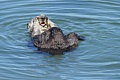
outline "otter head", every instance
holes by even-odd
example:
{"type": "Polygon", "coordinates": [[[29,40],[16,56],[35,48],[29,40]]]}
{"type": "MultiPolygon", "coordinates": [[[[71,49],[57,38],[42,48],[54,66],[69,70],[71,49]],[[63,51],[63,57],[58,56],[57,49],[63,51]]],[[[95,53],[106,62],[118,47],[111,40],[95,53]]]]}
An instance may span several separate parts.
{"type": "Polygon", "coordinates": [[[39,23],[42,27],[48,26],[48,17],[43,14],[42,14],[37,18],[39,23]]]}

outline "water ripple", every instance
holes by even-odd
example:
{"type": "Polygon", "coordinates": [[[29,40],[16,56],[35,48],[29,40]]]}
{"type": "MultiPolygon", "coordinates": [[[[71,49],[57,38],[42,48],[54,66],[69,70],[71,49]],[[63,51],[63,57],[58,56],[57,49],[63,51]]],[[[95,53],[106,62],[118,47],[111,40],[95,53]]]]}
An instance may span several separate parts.
{"type": "Polygon", "coordinates": [[[23,79],[30,80],[37,80],[41,79],[46,80],[73,80],[88,79],[96,80],[100,79],[104,80],[113,79],[117,79],[119,80],[120,72],[119,68],[120,66],[120,57],[119,59],[120,53],[119,40],[120,34],[119,29],[120,31],[120,21],[119,23],[120,9],[119,0],[112,0],[108,1],[102,0],[72,0],[68,1],[62,0],[20,0],[1,0],[0,3],[1,3],[0,7],[0,17],[1,15],[0,22],[0,43],[1,41],[0,50],[0,79],[4,79],[19,80],[23,79]],[[61,28],[65,34],[69,33],[70,32],[75,32],[80,35],[82,35],[86,37],[86,41],[80,43],[80,45],[77,49],[70,52],[66,52],[64,55],[56,56],[50,56],[49,54],[38,51],[37,50],[31,43],[28,35],[27,32],[26,24],[34,17],[44,13],[61,28]]]}

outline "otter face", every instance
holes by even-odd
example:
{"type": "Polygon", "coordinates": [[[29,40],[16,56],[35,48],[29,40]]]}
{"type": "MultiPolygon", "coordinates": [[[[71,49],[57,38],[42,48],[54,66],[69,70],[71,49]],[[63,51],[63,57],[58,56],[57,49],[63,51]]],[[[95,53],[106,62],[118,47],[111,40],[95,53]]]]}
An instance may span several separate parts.
{"type": "Polygon", "coordinates": [[[48,17],[42,14],[43,15],[41,15],[38,17],[37,18],[40,26],[41,25],[43,27],[48,26],[48,17]]]}

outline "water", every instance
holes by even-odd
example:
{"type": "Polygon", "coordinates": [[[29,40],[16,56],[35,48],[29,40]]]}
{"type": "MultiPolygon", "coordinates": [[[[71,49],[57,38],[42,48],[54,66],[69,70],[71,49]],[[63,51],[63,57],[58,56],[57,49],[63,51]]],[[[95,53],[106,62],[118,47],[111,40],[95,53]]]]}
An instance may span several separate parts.
{"type": "Polygon", "coordinates": [[[120,0],[64,0],[0,0],[0,80],[119,80],[120,78],[120,0]],[[70,32],[76,32],[76,33],[86,37],[86,41],[81,42],[79,46],[74,50],[70,52],[67,52],[63,55],[52,56],[46,53],[39,51],[38,52],[36,48],[34,48],[30,42],[29,35],[28,37],[26,25],[33,17],[40,15],[41,14],[45,14],[62,29],[65,34],[69,33],[70,32]]]}

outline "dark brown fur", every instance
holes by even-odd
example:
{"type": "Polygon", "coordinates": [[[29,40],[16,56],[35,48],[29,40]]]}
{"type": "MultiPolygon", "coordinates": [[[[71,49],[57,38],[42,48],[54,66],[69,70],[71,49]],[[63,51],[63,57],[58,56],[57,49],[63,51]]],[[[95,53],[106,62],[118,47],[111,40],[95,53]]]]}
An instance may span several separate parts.
{"type": "Polygon", "coordinates": [[[62,54],[64,51],[68,51],[77,47],[79,42],[79,38],[78,35],[73,32],[69,33],[68,35],[64,35],[61,29],[56,27],[54,27],[42,33],[41,35],[36,35],[38,36],[33,37],[34,45],[39,49],[43,51],[48,52],[52,54],[62,54]]]}

